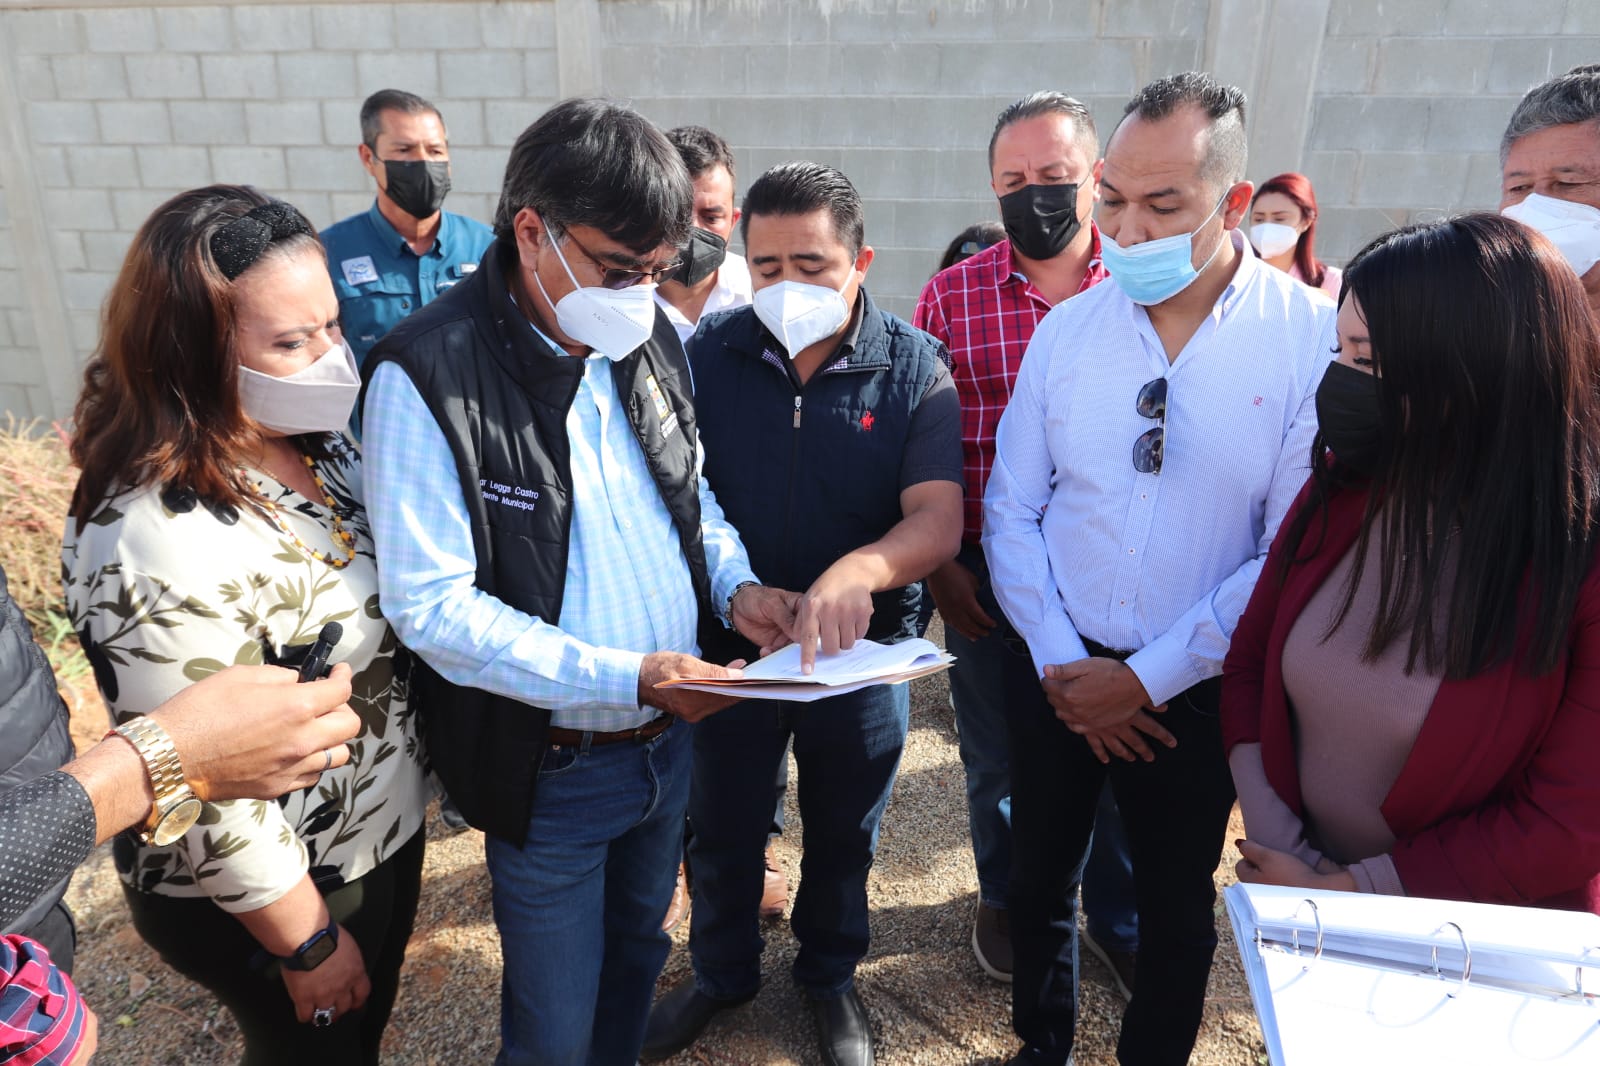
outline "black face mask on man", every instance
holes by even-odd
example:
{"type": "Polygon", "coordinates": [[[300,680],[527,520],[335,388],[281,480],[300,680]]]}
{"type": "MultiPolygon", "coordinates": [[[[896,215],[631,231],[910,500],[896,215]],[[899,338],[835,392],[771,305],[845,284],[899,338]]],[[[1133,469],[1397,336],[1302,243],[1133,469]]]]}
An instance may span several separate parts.
{"type": "Polygon", "coordinates": [[[1375,376],[1339,362],[1329,365],[1318,388],[1315,401],[1320,433],[1339,463],[1363,475],[1370,475],[1377,469],[1382,447],[1382,418],[1378,392],[1379,382],[1375,376]]]}
{"type": "Polygon", "coordinates": [[[717,271],[725,260],[727,249],[726,241],[716,234],[698,227],[693,227],[689,242],[682,251],[682,266],[674,275],[671,280],[690,288],[694,287],[717,271]]]}
{"type": "Polygon", "coordinates": [[[448,161],[408,161],[382,160],[386,179],[386,195],[402,210],[419,220],[431,217],[439,211],[452,185],[448,161]]]}
{"type": "Polygon", "coordinates": [[[1081,222],[1077,214],[1078,183],[1028,185],[999,198],[1003,227],[1013,247],[1025,257],[1035,261],[1049,260],[1061,253],[1079,231],[1081,222]]]}

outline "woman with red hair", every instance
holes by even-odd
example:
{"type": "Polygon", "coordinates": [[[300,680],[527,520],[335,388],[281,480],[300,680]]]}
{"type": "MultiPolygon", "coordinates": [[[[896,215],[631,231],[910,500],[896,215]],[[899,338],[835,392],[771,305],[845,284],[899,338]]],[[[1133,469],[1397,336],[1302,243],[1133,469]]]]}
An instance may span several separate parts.
{"type": "Polygon", "coordinates": [[[1321,290],[1337,301],[1340,292],[1341,271],[1314,258],[1314,243],[1318,210],[1312,183],[1306,176],[1295,172],[1287,172],[1273,177],[1258,188],[1252,205],[1250,239],[1257,252],[1266,262],[1308,285],[1321,290]]]}

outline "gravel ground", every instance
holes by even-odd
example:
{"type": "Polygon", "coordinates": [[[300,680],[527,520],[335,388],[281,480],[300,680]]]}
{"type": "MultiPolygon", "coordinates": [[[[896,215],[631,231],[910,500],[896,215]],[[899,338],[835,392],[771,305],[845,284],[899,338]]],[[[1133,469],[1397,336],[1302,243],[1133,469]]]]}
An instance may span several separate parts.
{"type": "MultiPolygon", "coordinates": [[[[969,940],[976,895],[965,808],[963,779],[945,679],[941,676],[914,683],[911,732],[871,880],[873,949],[858,971],[858,987],[873,1017],[879,1063],[890,1066],[1002,1063],[1017,1047],[1009,1026],[1009,987],[986,979],[971,954],[969,940]]],[[[384,1062],[404,1064],[490,1063],[497,1045],[499,957],[479,832],[448,835],[433,817],[417,926],[384,1048],[384,1062]]],[[[79,919],[78,985],[101,1017],[101,1064],[201,1064],[238,1062],[243,1047],[232,1019],[204,990],[167,970],[131,928],[107,848],[100,849],[77,878],[68,897],[79,919]]],[[[766,984],[755,1002],[715,1022],[699,1043],[671,1062],[723,1066],[818,1063],[809,1013],[787,974],[796,946],[785,922],[767,927],[766,984]]],[[[1191,1062],[1202,1066],[1258,1066],[1266,1061],[1253,1011],[1219,899],[1219,945],[1201,1037],[1191,1062]]],[[[1085,957],[1077,1060],[1080,1066],[1110,1065],[1123,1003],[1096,959],[1085,957]]],[[[789,832],[775,848],[792,885],[798,879],[801,822],[790,789],[789,832]]],[[[677,931],[661,987],[675,983],[689,972],[686,922],[677,931]]],[[[96,738],[104,728],[103,711],[86,698],[80,712],[85,735],[96,738]]],[[[1218,887],[1230,882],[1236,854],[1229,846],[1217,873],[1218,887]]]]}

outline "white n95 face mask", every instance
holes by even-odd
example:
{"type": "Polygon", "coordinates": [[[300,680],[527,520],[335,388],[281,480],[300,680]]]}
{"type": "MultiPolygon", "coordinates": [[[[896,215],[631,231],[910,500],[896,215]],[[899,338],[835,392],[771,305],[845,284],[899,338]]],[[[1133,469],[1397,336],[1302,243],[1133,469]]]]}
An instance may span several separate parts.
{"type": "Polygon", "coordinates": [[[1295,247],[1299,238],[1299,232],[1293,227],[1282,223],[1264,222],[1253,225],[1250,230],[1251,242],[1264,258],[1272,258],[1289,251],[1295,247]]]}
{"type": "Polygon", "coordinates": [[[342,340],[310,364],[290,375],[278,377],[241,366],[239,370],[239,389],[241,404],[246,414],[267,429],[286,435],[342,431],[347,425],[360,391],[361,381],[351,348],[342,340]]]}
{"type": "Polygon", "coordinates": [[[558,243],[552,236],[550,243],[575,289],[557,301],[551,301],[536,270],[533,276],[548,304],[553,302],[559,329],[567,336],[615,362],[624,359],[646,342],[653,333],[656,309],[653,293],[656,286],[644,282],[621,289],[582,286],[576,279],[558,243]]]}
{"type": "Polygon", "coordinates": [[[850,310],[840,291],[828,287],[786,280],[755,291],[753,301],[754,311],[760,320],[784,346],[791,359],[811,345],[832,335],[849,320],[850,310]]]}
{"type": "Polygon", "coordinates": [[[1536,194],[1529,194],[1521,203],[1506,207],[1501,214],[1540,232],[1555,245],[1581,278],[1600,260],[1600,208],[1536,194]]]}

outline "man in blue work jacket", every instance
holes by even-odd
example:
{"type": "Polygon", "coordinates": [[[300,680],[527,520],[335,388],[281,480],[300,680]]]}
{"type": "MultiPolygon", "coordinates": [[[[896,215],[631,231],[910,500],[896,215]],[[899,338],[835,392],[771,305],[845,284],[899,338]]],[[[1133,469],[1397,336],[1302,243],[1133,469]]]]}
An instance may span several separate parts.
{"type": "MultiPolygon", "coordinates": [[[[876,307],[861,285],[875,253],[864,242],[862,200],[848,179],[832,167],[802,161],[773,167],[749,189],[741,221],[754,290],[754,306],[706,317],[688,345],[708,482],[763,577],[805,592],[794,632],[806,663],[865,639],[892,642],[914,636],[922,578],[958,551],[962,521],[963,477],[959,405],[942,343],[876,307]]],[[[773,774],[792,736],[805,851],[791,921],[799,947],[793,975],[811,1001],[824,1063],[857,1066],[873,1062],[872,1034],[852,977],[869,943],[867,877],[908,727],[909,687],[879,685],[806,704],[750,699],[696,725],[690,807],[696,902],[689,943],[695,976],[662,996],[652,1009],[642,1057],[656,1061],[691,1044],[715,1014],[753,998],[761,984],[760,857],[766,842],[773,774]]],[[[716,661],[756,653],[734,641],[716,652],[716,661]]]]}
{"type": "Polygon", "coordinates": [[[472,273],[494,238],[491,229],[479,221],[440,210],[450,187],[448,134],[441,115],[430,102],[409,92],[387,88],[368,97],[361,108],[361,163],[376,183],[376,200],[369,210],[331,225],[321,232],[339,305],[341,327],[359,365],[363,363],[369,350],[402,319],[472,273]]]}

